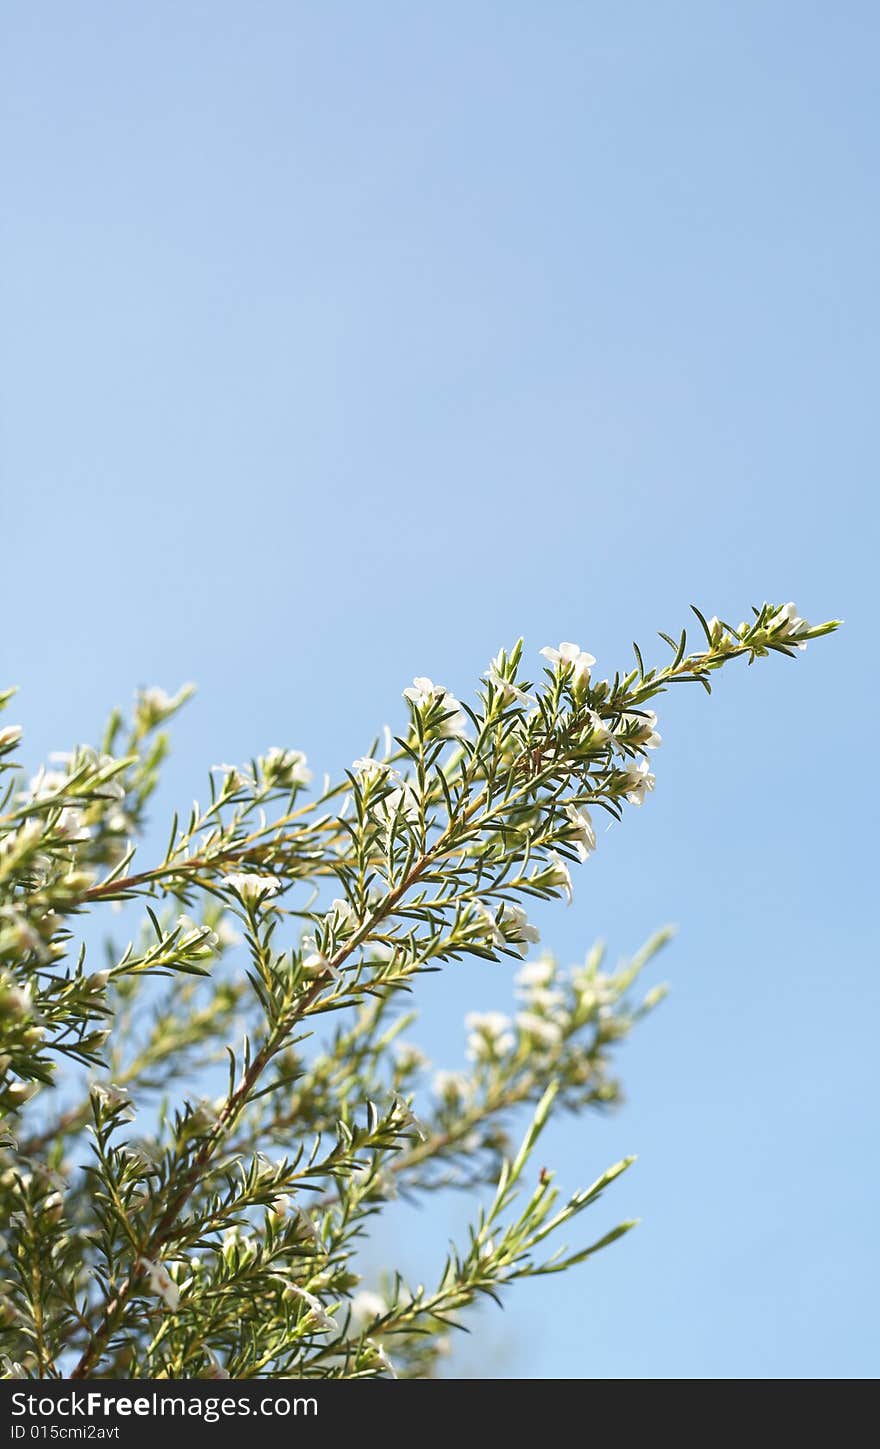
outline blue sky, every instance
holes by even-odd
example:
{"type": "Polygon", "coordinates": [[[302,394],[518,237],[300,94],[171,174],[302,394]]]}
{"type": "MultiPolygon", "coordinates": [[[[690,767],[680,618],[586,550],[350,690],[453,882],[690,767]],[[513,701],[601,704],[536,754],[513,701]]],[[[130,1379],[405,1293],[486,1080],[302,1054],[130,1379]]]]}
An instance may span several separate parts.
{"type": "MultiPolygon", "coordinates": [[[[2,24],[4,223],[2,397],[3,680],[18,683],[30,757],[94,736],[105,711],[139,684],[198,680],[200,693],[180,721],[161,803],[187,806],[210,765],[278,743],[306,749],[318,770],[337,770],[403,713],[400,689],[422,672],[466,696],[492,652],[524,633],[529,650],[574,637],[610,672],[656,629],[679,630],[691,601],[736,621],[763,598],[794,599],[809,619],[844,616],[847,628],[797,659],[725,671],[713,697],[682,690],[664,704],[656,793],[578,874],[575,906],[542,916],[547,942],[574,961],[597,934],[622,954],[667,920],[681,933],[653,972],[673,993],[620,1056],[629,1102],[608,1119],[560,1124],[545,1151],[571,1188],[630,1150],[640,1157],[584,1230],[638,1214],[639,1231],[572,1275],[522,1287],[457,1356],[457,1371],[519,1376],[851,1376],[877,1373],[876,914],[872,907],[877,800],[873,760],[876,495],[878,9],[869,3],[462,3],[38,4],[10,0],[2,24]]],[[[458,1059],[464,1010],[510,999],[508,968],[471,966],[426,987],[424,1038],[446,1065],[458,1059]]],[[[443,1203],[407,1221],[407,1268],[430,1274],[463,1208],[443,1203]]]]}

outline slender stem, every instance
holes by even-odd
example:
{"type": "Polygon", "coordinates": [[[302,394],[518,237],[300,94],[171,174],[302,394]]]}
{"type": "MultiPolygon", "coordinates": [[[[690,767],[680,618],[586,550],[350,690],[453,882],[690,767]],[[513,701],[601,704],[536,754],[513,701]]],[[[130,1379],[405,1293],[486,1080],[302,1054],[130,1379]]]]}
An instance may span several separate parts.
{"type": "Polygon", "coordinates": [[[297,1006],[292,1016],[279,1025],[257,1053],[239,1085],[226,1101],[213,1130],[193,1159],[177,1191],[157,1224],[141,1245],[132,1268],[106,1306],[103,1316],[70,1376],[77,1379],[86,1377],[101,1356],[120,1319],[134,1285],[139,1260],[158,1256],[220,1143],[237,1118],[282,1041],[317,998],[326,982],[370,933],[377,923],[387,915],[415,882],[433,858],[432,853],[426,852],[416,861],[407,875],[383,902],[381,907],[335,955],[297,1006]]]}

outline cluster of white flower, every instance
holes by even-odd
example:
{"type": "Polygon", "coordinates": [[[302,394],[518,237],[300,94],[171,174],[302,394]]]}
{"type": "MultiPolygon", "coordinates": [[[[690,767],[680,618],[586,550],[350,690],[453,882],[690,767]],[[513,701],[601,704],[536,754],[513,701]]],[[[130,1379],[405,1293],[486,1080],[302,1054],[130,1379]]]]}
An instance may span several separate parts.
{"type": "Polygon", "coordinates": [[[247,872],[231,872],[221,876],[221,883],[238,895],[245,904],[257,904],[278,893],[280,886],[279,880],[273,876],[247,872]]]}
{"type": "Polygon", "coordinates": [[[516,1023],[521,1032],[540,1046],[548,1048],[557,1045],[563,1034],[563,1025],[551,1015],[544,1015],[532,1010],[520,1010],[516,1016],[516,1023]]]}
{"type": "MultiPolygon", "coordinates": [[[[381,803],[382,809],[390,824],[398,815],[411,822],[418,822],[421,814],[420,798],[417,790],[411,782],[405,780],[383,795],[381,803]]],[[[400,778],[395,772],[391,772],[395,778],[400,778]]]]}
{"type": "Polygon", "coordinates": [[[637,713],[626,713],[621,716],[615,734],[626,736],[626,744],[644,749],[655,749],[661,744],[662,738],[656,729],[657,723],[657,715],[652,709],[637,713]]]}
{"type": "Polygon", "coordinates": [[[564,895],[569,905],[573,902],[573,888],[571,874],[566,860],[555,851],[548,851],[548,861],[550,868],[548,883],[564,895]]]}
{"type": "Polygon", "coordinates": [[[540,933],[537,927],[528,922],[526,911],[514,903],[504,902],[498,915],[482,902],[477,902],[477,910],[492,944],[498,948],[514,947],[522,957],[526,956],[529,943],[537,943],[540,939],[540,933]]]}
{"type": "Polygon", "coordinates": [[[654,790],[655,784],[655,776],[650,770],[647,760],[640,760],[631,764],[625,772],[625,797],[629,803],[635,806],[640,806],[648,793],[654,790]]]}
{"type": "Polygon", "coordinates": [[[316,937],[312,934],[308,934],[303,937],[302,944],[302,968],[306,975],[317,978],[322,977],[336,980],[340,979],[340,973],[325,952],[321,950],[317,943],[316,937]]]}
{"type": "Polygon", "coordinates": [[[413,1111],[410,1105],[399,1096],[394,1096],[392,1120],[397,1128],[414,1135],[424,1142],[428,1140],[430,1134],[425,1126],[413,1111]]]}
{"type": "Polygon", "coordinates": [[[278,747],[272,747],[257,761],[263,783],[266,787],[293,789],[307,786],[312,781],[312,772],[307,765],[307,757],[302,751],[282,749],[278,747]]]}
{"type": "Polygon", "coordinates": [[[537,705],[535,697],[516,685],[514,681],[502,673],[502,660],[503,656],[500,654],[491,661],[486,673],[486,678],[495,690],[503,709],[515,703],[527,707],[531,707],[537,705]]]}
{"type": "Polygon", "coordinates": [[[185,914],[178,916],[177,926],[181,933],[177,944],[185,955],[197,957],[209,957],[217,950],[219,943],[219,934],[205,926],[200,925],[185,914]]]}
{"type": "Polygon", "coordinates": [[[531,1038],[532,1042],[545,1047],[555,1046],[562,1039],[566,1017],[564,994],[552,986],[556,976],[556,963],[550,956],[543,956],[520,969],[516,978],[517,993],[524,1004],[517,1014],[516,1023],[521,1033],[531,1038]]]}
{"type": "Polygon", "coordinates": [[[481,1061],[493,1060],[505,1055],[513,1049],[517,1041],[511,1029],[512,1023],[508,1016],[498,1011],[468,1013],[465,1019],[465,1025],[469,1033],[467,1044],[468,1055],[472,1060],[481,1061]]]}
{"type": "Polygon", "coordinates": [[[357,929],[360,923],[357,913],[349,901],[341,898],[332,900],[330,913],[335,934],[346,935],[350,934],[357,929]]]}
{"type": "MultiPolygon", "coordinates": [[[[717,651],[726,651],[737,647],[739,640],[735,638],[728,632],[720,619],[713,615],[707,622],[707,629],[710,637],[712,648],[717,651]]],[[[740,632],[745,633],[749,626],[743,623],[740,627],[740,632]]]]}
{"type": "Polygon", "coordinates": [[[428,722],[431,733],[439,738],[459,738],[467,733],[468,718],[459,701],[442,685],[436,685],[429,677],[417,676],[412,685],[403,690],[403,695],[428,722]]]}
{"type": "Polygon", "coordinates": [[[144,733],[161,723],[177,710],[194,691],[194,684],[188,683],[182,686],[173,697],[160,687],[152,686],[139,691],[135,700],[134,718],[137,729],[144,733]]]}
{"type": "Polygon", "coordinates": [[[584,965],[573,969],[570,977],[582,1010],[588,1010],[603,1018],[609,1016],[618,994],[613,978],[596,969],[595,965],[588,959],[584,965]]]}
{"type": "Polygon", "coordinates": [[[383,761],[370,756],[363,756],[355,760],[352,767],[366,785],[382,779],[390,767],[383,761]]]}
{"type": "Polygon", "coordinates": [[[428,1058],[421,1048],[414,1044],[406,1042],[401,1042],[396,1047],[395,1056],[396,1064],[399,1071],[407,1075],[424,1070],[428,1063],[428,1058]]]}
{"type": "Polygon", "coordinates": [[[540,650],[540,654],[556,666],[557,672],[577,688],[586,686],[590,679],[590,670],[597,660],[589,653],[582,650],[578,644],[568,641],[562,641],[557,648],[545,647],[540,650]]]}
{"type": "Polygon", "coordinates": [[[564,809],[571,826],[570,838],[575,847],[579,860],[583,863],[596,848],[596,835],[589,812],[586,808],[569,805],[564,809]]]}
{"type": "Polygon", "coordinates": [[[433,1091],[440,1099],[449,1105],[457,1105],[469,1095],[471,1083],[469,1078],[464,1073],[446,1070],[438,1070],[433,1079],[433,1091]]]}
{"type": "Polygon", "coordinates": [[[232,792],[246,789],[250,790],[255,788],[255,781],[252,773],[244,768],[227,763],[218,763],[211,766],[210,773],[222,774],[224,778],[226,791],[232,792]]]}
{"type": "Polygon", "coordinates": [[[128,1089],[111,1082],[106,1083],[93,1083],[90,1089],[91,1095],[107,1111],[124,1113],[130,1120],[134,1115],[134,1105],[128,1089]]]}
{"type": "Polygon", "coordinates": [[[806,641],[798,637],[810,628],[806,620],[800,617],[792,600],[784,605],[767,621],[766,628],[800,650],[806,650],[806,641]]]}

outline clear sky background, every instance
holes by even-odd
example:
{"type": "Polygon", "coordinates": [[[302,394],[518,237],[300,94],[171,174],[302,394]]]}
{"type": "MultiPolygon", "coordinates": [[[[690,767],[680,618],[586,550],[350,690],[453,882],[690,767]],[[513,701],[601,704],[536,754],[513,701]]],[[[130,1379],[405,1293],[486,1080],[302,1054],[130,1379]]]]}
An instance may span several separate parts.
{"type": "MultiPolygon", "coordinates": [[[[457,1371],[516,1376],[873,1376],[879,1369],[877,1251],[876,693],[878,75],[880,13],[873,3],[459,3],[49,3],[9,0],[3,15],[2,680],[19,683],[29,757],[94,736],[108,708],[141,684],[198,680],[199,695],[180,720],[161,804],[187,806],[214,760],[239,760],[272,743],[305,748],[319,772],[349,763],[385,721],[403,720],[402,686],[424,672],[466,697],[491,654],[523,632],[529,651],[573,637],[610,672],[656,629],[679,630],[691,600],[736,622],[765,597],[795,600],[808,619],[844,616],[847,628],[799,658],[725,670],[712,697],[683,689],[663,705],[657,791],[577,874],[575,907],[543,913],[546,940],[572,961],[600,934],[616,956],[669,920],[682,929],[650,978],[671,980],[671,998],[621,1053],[629,1104],[603,1121],[563,1122],[544,1151],[572,1189],[630,1150],[640,1161],[581,1226],[596,1235],[620,1216],[641,1216],[636,1233],[572,1275],[521,1286],[456,1357],[457,1371]]],[[[472,965],[426,986],[424,1038],[444,1066],[458,1063],[464,1010],[510,1000],[510,969],[472,965]]],[[[431,1275],[463,1207],[443,1202],[405,1219],[405,1267],[431,1275]]]]}

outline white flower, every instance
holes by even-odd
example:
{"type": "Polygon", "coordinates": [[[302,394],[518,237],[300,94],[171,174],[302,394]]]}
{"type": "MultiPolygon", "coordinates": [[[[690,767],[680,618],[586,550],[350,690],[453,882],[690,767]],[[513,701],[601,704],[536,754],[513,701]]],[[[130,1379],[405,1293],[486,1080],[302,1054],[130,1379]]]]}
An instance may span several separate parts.
{"type": "Polygon", "coordinates": [[[293,1215],[303,1235],[316,1245],[321,1247],[321,1240],[317,1229],[311,1218],[307,1215],[303,1209],[298,1206],[294,1205],[293,1210],[293,1215]]]}
{"type": "Polygon", "coordinates": [[[510,1026],[510,1018],[503,1013],[493,1010],[486,1012],[469,1012],[465,1018],[465,1025],[470,1030],[479,1032],[489,1038],[496,1038],[506,1031],[510,1026]]]}
{"type": "Polygon", "coordinates": [[[387,1305],[384,1299],[377,1293],[367,1290],[361,1290],[353,1297],[350,1308],[352,1324],[357,1330],[361,1331],[377,1319],[383,1317],[387,1311],[387,1305]]]}
{"type": "Polygon", "coordinates": [[[383,798],[382,807],[390,819],[399,814],[408,820],[417,822],[420,817],[420,806],[419,797],[413,785],[405,781],[402,785],[389,791],[383,798]]]}
{"type": "Polygon", "coordinates": [[[329,979],[340,980],[340,974],[325,953],[318,948],[315,936],[304,936],[302,944],[303,956],[302,966],[304,971],[307,975],[315,977],[325,976],[329,979]]]}
{"type": "Polygon", "coordinates": [[[493,945],[501,947],[505,946],[505,937],[499,926],[494,913],[485,903],[478,901],[475,905],[475,909],[485,928],[487,936],[493,945]]]}
{"type": "Polygon", "coordinates": [[[530,1011],[523,1011],[517,1014],[516,1021],[521,1031],[546,1046],[554,1046],[559,1042],[563,1034],[561,1025],[557,1022],[530,1011]]]}
{"type": "Polygon", "coordinates": [[[23,733],[22,727],[13,725],[0,729],[0,751],[5,751],[10,749],[20,741],[23,733]]]}
{"type": "Polygon", "coordinates": [[[469,723],[468,717],[458,701],[451,694],[445,693],[443,701],[443,708],[450,713],[436,729],[436,733],[442,738],[451,739],[459,739],[466,736],[469,723]]]}
{"type": "Polygon", "coordinates": [[[230,1264],[235,1261],[242,1263],[246,1262],[255,1256],[256,1252],[254,1244],[246,1235],[241,1225],[236,1224],[223,1231],[221,1239],[222,1251],[225,1263],[230,1264]]]}
{"type": "Polygon", "coordinates": [[[415,1135],[423,1142],[428,1140],[429,1134],[425,1126],[415,1114],[410,1105],[397,1095],[394,1100],[394,1107],[393,1120],[415,1135]]]}
{"type": "Polygon", "coordinates": [[[423,1051],[416,1045],[409,1043],[400,1043],[397,1048],[396,1056],[399,1069],[403,1072],[410,1073],[423,1070],[428,1064],[428,1059],[423,1051]]]}
{"type": "Polygon", "coordinates": [[[526,912],[519,906],[508,903],[503,904],[500,917],[496,917],[488,906],[481,902],[476,902],[476,909],[485,922],[488,936],[493,945],[502,948],[509,945],[514,946],[523,957],[527,954],[527,942],[538,942],[540,938],[539,930],[528,922],[526,912]]]}
{"type": "Polygon", "coordinates": [[[766,626],[767,630],[776,633],[784,639],[794,643],[796,647],[802,650],[806,648],[806,640],[798,642],[791,637],[800,633],[809,627],[806,621],[798,615],[794,602],[790,601],[780,608],[767,622],[766,626]]]}
{"type": "Polygon", "coordinates": [[[470,1033],[467,1044],[468,1054],[472,1059],[481,1060],[504,1055],[514,1047],[515,1039],[510,1029],[512,1024],[509,1017],[499,1011],[490,1011],[485,1013],[471,1012],[465,1018],[465,1025],[470,1033]]]}
{"type": "Polygon", "coordinates": [[[319,1332],[327,1332],[334,1331],[337,1326],[334,1319],[325,1311],[321,1302],[316,1296],[291,1281],[286,1284],[287,1292],[305,1303],[309,1311],[306,1316],[306,1320],[319,1332]]]}
{"type": "Polygon", "coordinates": [[[385,1369],[393,1379],[397,1379],[397,1374],[392,1362],[384,1348],[371,1341],[368,1341],[376,1359],[385,1369]]]}
{"type": "Polygon", "coordinates": [[[468,719],[458,700],[441,685],[435,685],[429,677],[419,676],[414,679],[413,685],[404,689],[403,694],[419,711],[431,710],[438,705],[447,716],[434,728],[434,732],[442,738],[452,738],[460,736],[467,731],[468,719]]]}
{"type": "Polygon", "coordinates": [[[134,1115],[134,1108],[130,1094],[126,1088],[110,1082],[108,1083],[93,1083],[90,1089],[91,1095],[109,1112],[123,1111],[130,1120],[134,1115]]]}
{"type": "Polygon", "coordinates": [[[565,813],[573,829],[571,838],[581,862],[586,861],[591,852],[596,849],[596,837],[589,811],[569,803],[565,808],[565,813]]]}
{"type": "MultiPolygon", "coordinates": [[[[730,633],[726,631],[724,626],[718,616],[712,616],[707,622],[707,628],[710,636],[712,649],[719,651],[726,651],[735,647],[735,642],[730,633]]],[[[740,626],[745,630],[747,626],[740,626]]]]}
{"type": "Polygon", "coordinates": [[[237,766],[226,763],[222,763],[211,766],[211,773],[222,773],[225,777],[226,788],[236,790],[252,785],[253,781],[237,766]]]}
{"type": "Polygon", "coordinates": [[[225,1100],[221,1098],[216,1103],[202,1097],[196,1104],[184,1124],[188,1131],[200,1134],[209,1132],[218,1124],[222,1107],[225,1100]]]}
{"type": "Polygon", "coordinates": [[[589,963],[572,970],[572,983],[578,994],[582,1009],[587,1008],[597,1010],[602,1014],[607,1014],[617,995],[613,978],[604,973],[596,971],[589,963]]]}
{"type": "Polygon", "coordinates": [[[156,711],[166,711],[172,706],[173,698],[162,688],[158,686],[153,686],[145,689],[140,693],[140,700],[150,709],[156,711]]]}
{"type": "Polygon", "coordinates": [[[258,762],[263,779],[268,784],[292,789],[306,786],[311,782],[312,772],[307,766],[307,757],[302,751],[281,749],[273,746],[258,762]]]}
{"type": "Polygon", "coordinates": [[[564,993],[558,990],[541,987],[535,987],[526,995],[529,1008],[543,1015],[558,1015],[565,1002],[564,993]]]}
{"type": "Polygon", "coordinates": [[[291,1200],[288,1194],[282,1193],[271,1200],[269,1207],[269,1213],[271,1217],[280,1221],[284,1220],[289,1214],[291,1206],[291,1200]]]}
{"type": "Polygon", "coordinates": [[[122,834],[130,832],[134,823],[131,816],[123,809],[117,807],[108,812],[105,818],[105,825],[108,830],[118,834],[122,834]]]}
{"type": "Polygon", "coordinates": [[[331,902],[331,911],[335,918],[334,923],[337,931],[341,928],[348,930],[355,930],[359,924],[359,917],[349,901],[338,897],[331,902]]]}
{"type": "Polygon", "coordinates": [[[605,744],[612,736],[612,732],[598,713],[592,710],[587,710],[586,717],[592,741],[596,744],[605,744]]]}
{"type": "Polygon", "coordinates": [[[617,734],[625,734],[628,746],[636,745],[646,749],[653,749],[658,747],[662,741],[661,735],[656,731],[657,715],[652,709],[638,714],[629,713],[622,715],[617,727],[617,734]]]}
{"type": "Polygon", "coordinates": [[[236,893],[246,903],[256,904],[265,898],[276,894],[280,888],[280,883],[274,876],[242,872],[231,872],[221,877],[223,884],[236,893]]]}
{"type": "Polygon", "coordinates": [[[69,777],[65,772],[54,770],[48,770],[42,765],[34,776],[30,778],[28,788],[27,797],[33,801],[44,800],[52,797],[65,786],[69,777]]]}
{"type": "Polygon", "coordinates": [[[217,927],[216,933],[218,944],[222,949],[229,949],[241,943],[242,938],[239,932],[235,930],[227,918],[224,916],[219,923],[217,927]]]}
{"type": "Polygon", "coordinates": [[[626,771],[624,777],[626,785],[625,798],[633,805],[640,806],[649,792],[653,791],[655,784],[655,776],[650,772],[648,762],[644,760],[635,763],[626,771]]]}
{"type": "Polygon", "coordinates": [[[414,677],[413,685],[403,689],[403,696],[418,707],[421,708],[445,697],[446,691],[443,686],[435,686],[432,680],[427,677],[414,677]]]}
{"type": "Polygon", "coordinates": [[[570,674],[572,682],[577,685],[588,683],[590,676],[590,669],[596,662],[594,656],[580,649],[579,644],[563,641],[556,650],[548,646],[540,650],[540,654],[555,664],[560,673],[570,674]]]}
{"type": "Polygon", "coordinates": [[[467,1094],[469,1087],[469,1080],[463,1073],[445,1070],[439,1070],[435,1075],[433,1081],[433,1089],[436,1095],[450,1104],[461,1101],[467,1094]]]}
{"type": "Polygon", "coordinates": [[[169,695],[163,688],[154,686],[139,691],[135,703],[135,715],[138,725],[143,729],[149,729],[160,723],[182,704],[193,691],[194,686],[188,682],[182,686],[174,696],[169,695]]]}
{"type": "Polygon", "coordinates": [[[160,1297],[172,1312],[177,1309],[180,1295],[178,1287],[172,1280],[164,1266],[160,1263],[145,1258],[140,1260],[140,1267],[146,1277],[150,1291],[160,1297]]]}
{"type": "Polygon", "coordinates": [[[507,944],[514,945],[523,957],[527,954],[528,944],[540,942],[540,933],[538,928],[528,922],[525,910],[515,904],[505,903],[499,925],[507,944]]]}
{"type": "Polygon", "coordinates": [[[210,955],[217,947],[219,938],[216,932],[205,926],[198,924],[185,914],[181,914],[178,918],[177,925],[182,935],[178,943],[181,947],[186,947],[192,953],[210,955]]]}
{"type": "Polygon", "coordinates": [[[552,868],[552,874],[549,878],[549,883],[562,891],[570,905],[573,900],[573,892],[571,876],[567,863],[556,851],[549,851],[548,860],[552,868]]]}
{"type": "Polygon", "coordinates": [[[364,756],[354,760],[352,768],[364,779],[365,783],[381,778],[386,773],[390,767],[384,762],[368,756],[364,756]]]}
{"type": "Polygon", "coordinates": [[[527,706],[533,706],[536,702],[535,698],[512,681],[506,678],[500,673],[497,659],[493,659],[488,667],[486,678],[494,687],[500,699],[502,707],[506,707],[515,702],[527,706]]]}
{"type": "Polygon", "coordinates": [[[527,991],[547,987],[555,976],[556,964],[552,957],[545,956],[524,965],[518,971],[515,979],[517,986],[527,991]]]}

